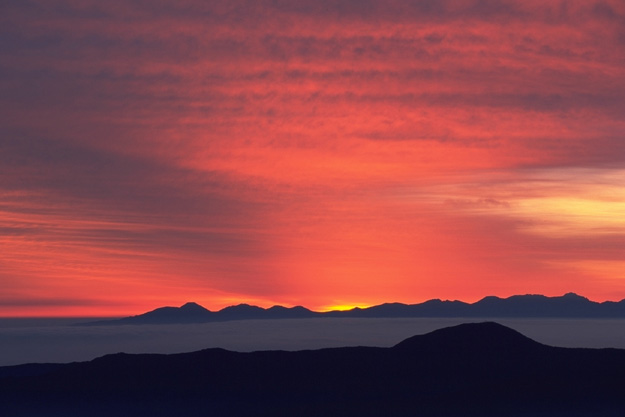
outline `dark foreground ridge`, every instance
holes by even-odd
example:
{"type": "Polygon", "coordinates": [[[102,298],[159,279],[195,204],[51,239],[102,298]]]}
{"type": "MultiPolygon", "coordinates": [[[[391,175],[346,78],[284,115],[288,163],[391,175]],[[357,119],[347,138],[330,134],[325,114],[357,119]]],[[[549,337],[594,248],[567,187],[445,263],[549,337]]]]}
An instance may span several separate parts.
{"type": "Polygon", "coordinates": [[[245,304],[227,307],[219,311],[213,312],[191,301],[180,307],[162,307],[140,315],[119,319],[82,323],[78,325],[84,325],[164,324],[199,323],[219,321],[261,319],[284,319],[329,317],[372,318],[446,317],[535,317],[588,318],[625,318],[625,300],[618,302],[609,301],[598,303],[573,293],[569,293],[559,297],[548,297],[541,295],[521,295],[504,298],[490,296],[472,304],[456,301],[431,300],[418,304],[389,303],[362,309],[356,308],[346,311],[315,312],[300,306],[290,308],[276,306],[266,309],[245,304]]]}
{"type": "Polygon", "coordinates": [[[168,355],[143,354],[139,355],[119,354],[108,355],[89,362],[73,363],[42,369],[39,375],[31,364],[26,374],[10,375],[19,366],[0,369],[0,415],[18,417],[45,416],[305,416],[565,416],[621,416],[625,405],[625,350],[611,349],[570,349],[545,346],[499,324],[489,322],[460,325],[409,338],[391,348],[350,347],[292,352],[272,351],[238,353],[215,348],[191,353],[168,355]]]}

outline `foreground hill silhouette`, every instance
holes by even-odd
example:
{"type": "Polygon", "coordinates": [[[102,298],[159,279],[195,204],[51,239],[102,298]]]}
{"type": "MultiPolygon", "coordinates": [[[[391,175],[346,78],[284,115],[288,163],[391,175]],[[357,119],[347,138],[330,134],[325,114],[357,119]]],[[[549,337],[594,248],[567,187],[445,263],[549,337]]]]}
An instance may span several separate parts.
{"type": "Polygon", "coordinates": [[[197,323],[219,321],[261,319],[276,319],[330,317],[373,318],[446,317],[536,317],[589,318],[625,318],[625,300],[618,302],[609,301],[598,303],[573,293],[569,293],[559,297],[548,297],[541,295],[521,295],[504,298],[490,296],[472,304],[456,301],[429,300],[423,303],[410,305],[398,303],[389,303],[362,309],[356,308],[346,311],[315,312],[300,306],[290,308],[276,306],[266,309],[260,307],[243,304],[227,307],[215,313],[193,302],[187,303],[180,307],[162,307],[140,315],[111,320],[82,323],[78,325],[164,324],[197,323]]]}
{"type": "Polygon", "coordinates": [[[625,350],[556,348],[539,344],[515,331],[493,322],[460,325],[409,338],[391,348],[351,347],[290,352],[282,351],[267,351],[240,353],[217,349],[171,355],[139,354],[112,354],[87,362],[53,366],[43,365],[39,373],[31,365],[26,376],[20,367],[0,368],[0,415],[20,417],[44,416],[367,416],[622,416],[625,405],[625,350]]]}

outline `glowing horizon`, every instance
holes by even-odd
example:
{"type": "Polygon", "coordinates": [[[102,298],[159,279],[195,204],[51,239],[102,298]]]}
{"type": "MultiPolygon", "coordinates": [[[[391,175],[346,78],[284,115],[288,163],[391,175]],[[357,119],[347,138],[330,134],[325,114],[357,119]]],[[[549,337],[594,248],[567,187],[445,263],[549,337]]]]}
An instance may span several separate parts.
{"type": "MultiPolygon", "coordinates": [[[[297,305],[265,304],[261,305],[238,302],[235,304],[224,304],[216,308],[211,308],[191,300],[180,304],[172,304],[153,306],[145,310],[139,311],[128,311],[124,313],[116,310],[116,315],[106,314],[107,310],[101,310],[105,313],[98,314],[93,312],[88,315],[80,315],[68,313],[54,316],[44,313],[48,310],[43,310],[42,314],[32,314],[24,316],[4,316],[0,318],[15,318],[19,319],[36,318],[47,318],[51,319],[60,318],[74,318],[78,319],[101,318],[124,318],[144,314],[163,307],[172,307],[177,308],[189,303],[195,303],[208,310],[214,312],[218,312],[224,309],[241,305],[251,305],[267,309],[278,306],[287,308],[302,307],[317,313],[323,313],[341,311],[347,311],[355,309],[365,309],[389,303],[371,304],[365,304],[361,303],[353,304],[339,304],[323,306],[316,308],[310,308],[304,305],[297,305]]],[[[469,304],[473,304],[481,300],[491,296],[486,296],[470,301],[454,299],[437,299],[443,301],[461,302],[469,304]]],[[[399,303],[406,305],[415,305],[436,299],[429,299],[411,303],[399,303]]],[[[598,302],[621,302],[620,298],[611,300],[603,300],[598,302]]],[[[543,294],[516,294],[513,296],[541,295],[543,294]]],[[[561,295],[547,296],[548,297],[560,297],[567,294],[559,294],[561,295]]],[[[497,297],[502,299],[506,299],[510,297],[497,297]]],[[[598,301],[590,299],[591,303],[598,301]]],[[[577,294],[579,297],[584,295],[577,294]]]]}
{"type": "Polygon", "coordinates": [[[2,7],[0,63],[0,316],[115,316],[193,300],[212,309],[240,303],[318,308],[391,302],[416,303],[435,298],[473,301],[488,295],[504,297],[535,292],[549,296],[573,292],[598,301],[625,299],[625,7],[622,2],[456,1],[250,1],[165,1],[153,6],[138,1],[11,2],[2,7]]]}

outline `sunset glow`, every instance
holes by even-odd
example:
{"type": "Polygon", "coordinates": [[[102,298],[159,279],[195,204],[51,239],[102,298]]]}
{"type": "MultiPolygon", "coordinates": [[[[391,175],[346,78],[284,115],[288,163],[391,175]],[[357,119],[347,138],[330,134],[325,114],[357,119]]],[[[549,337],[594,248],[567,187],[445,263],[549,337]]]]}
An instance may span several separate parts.
{"type": "Polygon", "coordinates": [[[92,316],[137,314],[156,307],[194,301],[213,311],[239,302],[268,307],[276,304],[326,310],[394,302],[415,303],[434,298],[475,301],[485,296],[537,293],[553,296],[573,291],[597,301],[625,299],[625,4],[620,1],[333,1],[109,1],[9,1],[0,9],[0,316],[92,316]]]}

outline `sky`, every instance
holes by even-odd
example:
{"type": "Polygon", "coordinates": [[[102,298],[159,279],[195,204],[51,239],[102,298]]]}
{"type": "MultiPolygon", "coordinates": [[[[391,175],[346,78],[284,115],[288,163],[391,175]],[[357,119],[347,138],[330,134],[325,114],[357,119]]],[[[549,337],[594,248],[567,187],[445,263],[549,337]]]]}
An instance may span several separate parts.
{"type": "Polygon", "coordinates": [[[572,291],[597,301],[625,299],[625,5],[622,1],[360,0],[122,0],[4,0],[0,6],[0,316],[92,316],[137,314],[157,307],[195,301],[212,310],[235,304],[303,306],[317,310],[394,302],[415,303],[434,298],[476,301],[485,296],[537,293],[553,296],[572,291]]]}

